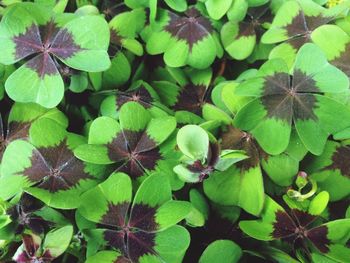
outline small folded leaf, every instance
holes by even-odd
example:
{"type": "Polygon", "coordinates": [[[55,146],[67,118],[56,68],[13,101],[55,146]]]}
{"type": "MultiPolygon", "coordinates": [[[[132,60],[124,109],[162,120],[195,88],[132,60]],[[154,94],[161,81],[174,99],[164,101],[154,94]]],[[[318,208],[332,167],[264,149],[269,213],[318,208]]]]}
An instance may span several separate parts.
{"type": "Polygon", "coordinates": [[[187,156],[195,160],[205,160],[207,157],[209,146],[209,137],[206,131],[200,127],[195,125],[186,125],[178,131],[177,138],[177,144],[180,150],[187,156]]]}

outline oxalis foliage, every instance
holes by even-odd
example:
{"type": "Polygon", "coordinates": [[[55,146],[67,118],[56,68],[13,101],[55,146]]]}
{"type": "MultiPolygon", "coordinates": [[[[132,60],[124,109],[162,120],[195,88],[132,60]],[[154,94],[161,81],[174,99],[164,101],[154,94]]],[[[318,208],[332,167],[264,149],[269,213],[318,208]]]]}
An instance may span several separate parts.
{"type": "Polygon", "coordinates": [[[0,262],[37,263],[61,262],[66,263],[232,263],[238,262],[350,263],[350,0],[31,0],[0,0],[0,262]]]}

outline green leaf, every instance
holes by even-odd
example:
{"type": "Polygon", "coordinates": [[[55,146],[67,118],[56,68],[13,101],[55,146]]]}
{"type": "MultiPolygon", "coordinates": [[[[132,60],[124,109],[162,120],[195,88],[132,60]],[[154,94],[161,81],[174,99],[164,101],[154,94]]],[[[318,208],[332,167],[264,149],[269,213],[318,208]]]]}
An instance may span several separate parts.
{"type": "Polygon", "coordinates": [[[309,205],[308,212],[309,213],[313,215],[320,215],[326,208],[328,204],[329,199],[329,195],[328,192],[324,191],[322,191],[313,198],[309,205]]]}
{"type": "Polygon", "coordinates": [[[50,232],[46,235],[43,245],[43,249],[48,252],[51,256],[55,258],[59,256],[65,252],[69,245],[72,238],[73,232],[73,227],[69,225],[50,232]]]}
{"type": "Polygon", "coordinates": [[[230,55],[232,57],[237,60],[241,60],[245,59],[252,54],[255,47],[256,41],[256,36],[254,28],[251,24],[246,23],[242,22],[238,23],[233,21],[229,21],[222,27],[221,32],[221,39],[223,43],[225,49],[230,55]]]}
{"type": "MultiPolygon", "coordinates": [[[[28,103],[29,102],[34,102],[39,104],[47,108],[52,108],[59,104],[63,97],[64,93],[64,85],[63,81],[56,67],[53,74],[49,75],[45,74],[39,74],[33,70],[28,66],[29,61],[14,72],[7,80],[5,84],[5,88],[7,93],[9,97],[18,102],[28,103]]],[[[46,62],[50,64],[50,67],[55,67],[53,62],[51,58],[48,58],[48,62],[46,62]]],[[[31,60],[34,64],[34,60],[38,58],[37,57],[31,60]]]]}
{"type": "Polygon", "coordinates": [[[98,16],[82,16],[71,21],[64,26],[61,30],[66,30],[73,35],[74,43],[78,43],[82,50],[76,53],[72,57],[65,58],[58,56],[60,60],[69,66],[75,69],[91,72],[97,72],[107,70],[111,64],[107,51],[109,40],[109,28],[107,22],[102,18],[98,16]],[[90,62],[94,60],[94,64],[90,62]]]}
{"type": "Polygon", "coordinates": [[[85,263],[93,263],[97,262],[102,263],[113,263],[120,258],[123,258],[121,254],[119,252],[115,251],[101,251],[96,254],[86,259],[85,263]]]}
{"type": "Polygon", "coordinates": [[[120,86],[126,83],[129,79],[131,75],[131,67],[129,62],[123,52],[118,52],[115,57],[111,60],[111,66],[108,70],[103,73],[103,78],[102,83],[103,85],[106,89],[120,86]]]}
{"type": "Polygon", "coordinates": [[[99,185],[83,194],[81,204],[78,209],[78,212],[83,216],[89,220],[96,223],[100,222],[102,216],[107,212],[108,208],[108,204],[112,204],[116,205],[126,203],[131,203],[132,193],[132,187],[130,177],[123,173],[114,173],[109,176],[109,178],[99,185]],[[91,205],[93,204],[93,210],[91,205]]]}
{"type": "Polygon", "coordinates": [[[146,50],[152,55],[160,54],[164,53],[164,60],[167,65],[171,67],[180,67],[185,65],[189,65],[197,69],[205,69],[213,62],[216,56],[222,55],[222,51],[221,47],[218,43],[217,35],[214,30],[210,22],[206,17],[202,15],[200,11],[194,7],[190,7],[182,16],[162,10],[159,13],[159,20],[154,30],[147,40],[146,50]],[[198,22],[192,26],[188,26],[192,20],[190,19],[194,19],[198,22]]]}
{"type": "MultiPolygon", "coordinates": [[[[156,245],[155,250],[161,255],[162,259],[166,262],[174,263],[178,262],[182,262],[184,255],[190,244],[190,235],[187,230],[183,227],[176,225],[158,233],[156,237],[156,245]]],[[[144,262],[157,262],[153,257],[153,261],[148,261],[145,258],[144,262]]]]}
{"type": "Polygon", "coordinates": [[[74,151],[74,155],[81,160],[84,161],[91,163],[98,164],[110,164],[114,163],[114,161],[110,159],[109,155],[108,154],[108,149],[105,145],[101,145],[85,144],[86,145],[81,145],[77,147],[74,151]]]}
{"type": "Polygon", "coordinates": [[[25,177],[18,175],[26,168],[30,167],[31,163],[30,159],[34,150],[35,152],[35,147],[29,143],[25,141],[21,140],[16,140],[7,147],[3,156],[2,163],[0,167],[1,171],[0,184],[0,198],[6,200],[21,192],[23,188],[32,185],[33,183],[27,181],[25,177]]]}
{"type": "Polygon", "coordinates": [[[219,121],[224,124],[231,124],[232,122],[232,118],[226,113],[224,111],[213,105],[208,103],[207,103],[203,106],[202,110],[203,118],[206,120],[215,120],[219,121]]]}
{"type": "Polygon", "coordinates": [[[124,12],[119,14],[112,19],[109,23],[109,25],[111,29],[116,31],[116,34],[122,37],[131,39],[136,37],[139,32],[143,29],[146,19],[146,14],[144,9],[143,8],[139,8],[128,12],[124,12]]]}
{"type": "Polygon", "coordinates": [[[199,259],[199,263],[208,263],[215,262],[230,263],[234,263],[239,262],[239,260],[242,256],[242,251],[240,247],[232,241],[228,240],[219,240],[212,242],[205,250],[199,259]]]}
{"type": "Polygon", "coordinates": [[[148,124],[146,129],[146,133],[150,136],[149,137],[155,141],[157,145],[158,145],[165,141],[175,129],[176,127],[176,119],[173,117],[167,116],[169,117],[152,118],[148,124]]]}
{"type": "Polygon", "coordinates": [[[169,182],[167,178],[163,175],[152,175],[143,181],[135,195],[133,205],[138,204],[145,204],[151,207],[158,207],[162,205],[171,199],[171,190],[169,182]]]}
{"type": "Polygon", "coordinates": [[[175,10],[179,12],[184,12],[187,8],[187,1],[185,0],[165,0],[165,1],[169,7],[170,7],[175,10]]]}
{"type": "Polygon", "coordinates": [[[170,200],[165,203],[157,209],[155,218],[157,223],[159,224],[159,229],[160,231],[165,229],[176,224],[182,220],[186,218],[186,216],[190,213],[191,209],[191,204],[188,202],[182,201],[178,201],[170,200]]]}
{"type": "Polygon", "coordinates": [[[76,74],[71,77],[71,80],[69,88],[72,91],[76,93],[80,93],[87,89],[88,87],[88,76],[86,73],[82,73],[80,74],[76,74]]]}
{"type": "Polygon", "coordinates": [[[179,130],[177,136],[177,144],[182,153],[191,158],[195,160],[205,160],[207,157],[209,146],[209,137],[206,131],[202,128],[198,126],[194,125],[186,125],[179,130]]]}
{"type": "Polygon", "coordinates": [[[204,181],[204,191],[208,198],[217,203],[223,205],[235,205],[239,206],[249,213],[255,215],[259,215],[264,205],[264,190],[262,176],[260,167],[253,167],[246,171],[242,171],[238,168],[233,167],[223,172],[214,172],[208,179],[204,181]],[[231,189],[237,189],[234,191],[231,189]]]}
{"type": "Polygon", "coordinates": [[[120,259],[121,261],[123,257],[124,258],[119,252],[113,251],[101,251],[92,256],[88,257],[85,263],[113,263],[120,259]]]}
{"type": "Polygon", "coordinates": [[[190,197],[190,201],[192,205],[192,208],[190,213],[186,218],[187,223],[191,226],[198,227],[202,227],[205,223],[208,218],[209,214],[209,207],[207,202],[203,195],[197,190],[195,189],[191,189],[189,193],[190,197]]]}
{"type": "Polygon", "coordinates": [[[233,1],[231,0],[206,0],[205,3],[207,10],[211,18],[218,20],[222,18],[231,6],[231,5],[233,1]]]}
{"type": "Polygon", "coordinates": [[[151,119],[151,115],[150,114],[144,107],[139,104],[135,102],[128,102],[122,106],[119,113],[120,125],[122,129],[127,130],[136,131],[140,131],[144,130],[151,119]]]}
{"type": "Polygon", "coordinates": [[[215,166],[215,170],[216,169],[220,171],[224,171],[226,170],[235,163],[236,163],[245,159],[249,158],[245,153],[244,151],[238,150],[222,150],[219,161],[218,162],[215,166]]]}
{"type": "Polygon", "coordinates": [[[239,222],[239,226],[243,232],[252,237],[259,240],[268,241],[273,239],[272,235],[273,229],[273,224],[272,224],[275,220],[275,211],[284,211],[283,208],[272,199],[266,195],[264,207],[261,213],[262,219],[257,221],[253,220],[247,221],[243,220],[239,222]]]}
{"type": "Polygon", "coordinates": [[[96,118],[92,123],[91,123],[89,131],[89,141],[88,139],[89,144],[105,144],[110,143],[113,139],[115,137],[121,132],[121,129],[119,123],[115,120],[109,117],[105,117],[104,116],[96,118]]]}

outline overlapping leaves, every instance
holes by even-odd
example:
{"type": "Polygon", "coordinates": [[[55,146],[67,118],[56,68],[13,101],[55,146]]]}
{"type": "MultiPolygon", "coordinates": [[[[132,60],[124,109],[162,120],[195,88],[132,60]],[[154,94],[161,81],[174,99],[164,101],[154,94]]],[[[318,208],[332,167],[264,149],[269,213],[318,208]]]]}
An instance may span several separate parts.
{"type": "MultiPolygon", "coordinates": [[[[339,5],[337,5],[331,9],[327,9],[310,0],[296,1],[286,1],[277,12],[270,29],[262,36],[262,42],[268,44],[284,42],[276,47],[270,54],[270,58],[281,58],[285,60],[290,67],[292,65],[298,50],[302,45],[313,39],[313,33],[315,29],[332,21],[349,7],[349,1],[344,1],[339,5]]],[[[336,35],[332,35],[332,37],[336,37],[336,35]]]]}
{"type": "Polygon", "coordinates": [[[108,164],[117,163],[117,170],[127,173],[134,179],[145,175],[157,169],[157,165],[164,159],[167,151],[167,139],[176,128],[176,122],[174,117],[166,116],[152,119],[150,113],[143,106],[136,102],[128,102],[122,106],[119,112],[119,122],[109,117],[99,117],[91,124],[89,134],[89,144],[83,145],[79,147],[75,150],[75,155],[82,160],[93,163],[100,164],[108,164]]]}
{"type": "Polygon", "coordinates": [[[38,105],[34,104],[27,104],[15,103],[12,108],[8,118],[8,123],[6,127],[1,116],[0,117],[0,163],[7,145],[9,145],[11,141],[18,139],[28,139],[30,135],[30,130],[32,125],[36,126],[40,125],[40,120],[45,119],[49,119],[59,124],[64,128],[68,126],[67,119],[64,114],[55,108],[48,110],[38,105]]]}

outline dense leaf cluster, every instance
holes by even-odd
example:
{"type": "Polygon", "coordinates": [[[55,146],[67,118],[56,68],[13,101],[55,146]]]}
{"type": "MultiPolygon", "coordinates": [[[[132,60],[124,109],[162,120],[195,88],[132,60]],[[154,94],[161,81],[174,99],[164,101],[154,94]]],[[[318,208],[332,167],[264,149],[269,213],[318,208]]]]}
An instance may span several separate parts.
{"type": "Polygon", "coordinates": [[[37,263],[59,262],[66,263],[169,263],[302,262],[349,263],[350,256],[350,0],[24,0],[0,0],[0,262],[37,263]]]}

